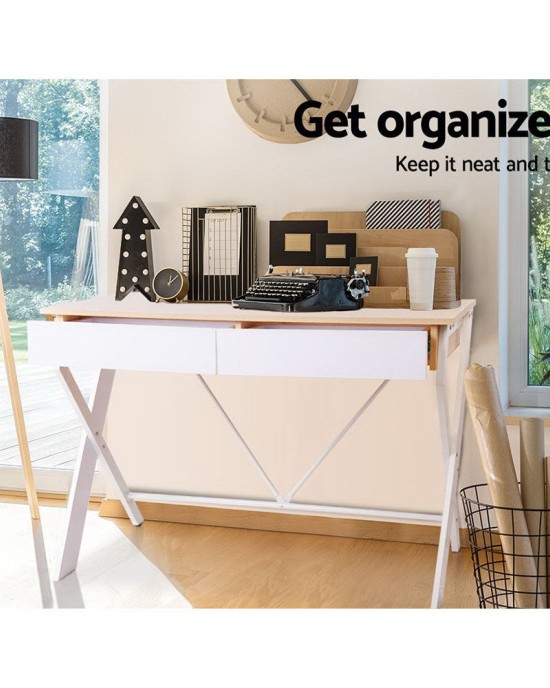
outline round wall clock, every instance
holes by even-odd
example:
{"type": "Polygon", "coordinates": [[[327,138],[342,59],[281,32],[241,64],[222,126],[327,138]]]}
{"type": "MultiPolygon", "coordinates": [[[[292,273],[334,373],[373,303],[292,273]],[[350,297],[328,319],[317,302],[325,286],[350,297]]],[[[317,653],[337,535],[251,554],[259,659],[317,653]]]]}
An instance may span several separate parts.
{"type": "Polygon", "coordinates": [[[189,282],[187,277],[177,269],[168,267],[160,270],[155,274],[153,281],[153,290],[158,299],[162,301],[176,302],[184,299],[188,292],[189,288],[189,282]]]}
{"type": "Polygon", "coordinates": [[[294,114],[299,105],[308,100],[314,100],[323,103],[318,110],[313,108],[308,112],[324,117],[330,112],[336,110],[347,111],[351,103],[357,87],[357,80],[314,79],[260,80],[227,80],[227,87],[231,101],[237,113],[250,129],[263,138],[276,143],[298,143],[314,140],[300,135],[294,125],[294,114]]]}

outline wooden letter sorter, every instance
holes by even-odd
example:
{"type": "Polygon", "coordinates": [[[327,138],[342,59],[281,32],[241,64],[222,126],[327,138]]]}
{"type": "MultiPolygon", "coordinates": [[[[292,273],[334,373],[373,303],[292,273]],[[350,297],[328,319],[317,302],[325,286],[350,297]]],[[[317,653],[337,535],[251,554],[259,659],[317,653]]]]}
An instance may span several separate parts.
{"type": "MultiPolygon", "coordinates": [[[[365,229],[365,211],[320,211],[318,212],[292,212],[285,215],[284,220],[328,220],[328,232],[357,233],[357,253],[359,257],[378,256],[378,279],[377,286],[371,288],[369,296],[365,301],[365,307],[386,308],[408,308],[407,271],[405,254],[409,247],[434,247],[438,253],[437,268],[454,268],[454,275],[456,282],[456,301],[448,301],[444,307],[448,308],[455,307],[461,299],[461,287],[460,222],[457,215],[449,211],[442,211],[442,229],[365,229]]],[[[310,266],[275,266],[275,270],[285,271],[293,267],[301,267],[308,271],[319,274],[347,274],[348,268],[344,267],[310,266]]],[[[438,308],[437,284],[434,307],[438,308]]]]}

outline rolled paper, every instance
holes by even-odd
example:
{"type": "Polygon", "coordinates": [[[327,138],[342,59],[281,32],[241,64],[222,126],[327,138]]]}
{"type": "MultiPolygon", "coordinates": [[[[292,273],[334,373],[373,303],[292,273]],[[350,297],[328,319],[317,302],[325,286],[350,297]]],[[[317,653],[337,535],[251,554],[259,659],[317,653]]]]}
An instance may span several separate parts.
{"type": "Polygon", "coordinates": [[[544,596],[547,590],[546,579],[546,537],[547,529],[545,509],[545,455],[544,422],[541,418],[521,418],[520,423],[520,467],[521,495],[527,526],[530,536],[533,554],[537,567],[539,582],[539,592],[544,596]]]}
{"type": "MultiPolygon", "coordinates": [[[[508,437],[493,368],[474,364],[466,372],[464,381],[467,400],[491,500],[501,545],[507,574],[512,578],[515,606],[522,608],[546,608],[546,599],[540,594],[537,583],[537,569],[533,553],[508,437]]],[[[495,595],[503,591],[505,582],[496,582],[495,587],[495,595]]]]}

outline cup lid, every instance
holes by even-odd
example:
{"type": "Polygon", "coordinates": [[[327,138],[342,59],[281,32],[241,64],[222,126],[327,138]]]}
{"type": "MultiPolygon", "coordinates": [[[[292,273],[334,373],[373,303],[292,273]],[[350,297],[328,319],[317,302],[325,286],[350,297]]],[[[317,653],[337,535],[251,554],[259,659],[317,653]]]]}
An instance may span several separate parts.
{"type": "Polygon", "coordinates": [[[409,248],[405,256],[406,258],[413,257],[438,257],[438,255],[435,248],[425,247],[418,247],[416,248],[409,248]]]}

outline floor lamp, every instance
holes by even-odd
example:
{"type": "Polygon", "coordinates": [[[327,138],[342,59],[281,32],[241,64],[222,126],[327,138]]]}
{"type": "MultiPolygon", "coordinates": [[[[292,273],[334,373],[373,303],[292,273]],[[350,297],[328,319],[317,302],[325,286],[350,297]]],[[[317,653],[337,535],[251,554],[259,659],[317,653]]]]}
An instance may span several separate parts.
{"type": "MultiPolygon", "coordinates": [[[[34,180],[38,179],[38,122],[31,120],[18,118],[0,117],[0,182],[34,180]]],[[[40,519],[37,495],[35,485],[16,369],[2,280],[0,271],[0,336],[17,437],[24,474],[27,497],[33,519],[40,519]]]]}

